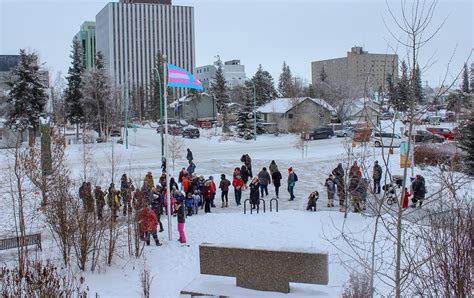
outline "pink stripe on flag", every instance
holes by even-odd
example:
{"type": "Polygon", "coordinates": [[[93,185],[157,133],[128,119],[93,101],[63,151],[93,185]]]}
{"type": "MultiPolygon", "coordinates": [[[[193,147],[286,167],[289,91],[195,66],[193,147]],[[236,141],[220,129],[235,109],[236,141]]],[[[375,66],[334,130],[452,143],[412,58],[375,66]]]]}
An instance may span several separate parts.
{"type": "Polygon", "coordinates": [[[176,83],[183,83],[187,84],[190,83],[190,80],[188,79],[175,78],[171,78],[170,77],[169,82],[176,83]]]}
{"type": "Polygon", "coordinates": [[[169,75],[170,74],[175,73],[188,75],[188,72],[187,71],[173,68],[168,68],[169,75]]]}
{"type": "Polygon", "coordinates": [[[169,78],[189,78],[189,75],[185,74],[171,73],[169,74],[169,78]]]}

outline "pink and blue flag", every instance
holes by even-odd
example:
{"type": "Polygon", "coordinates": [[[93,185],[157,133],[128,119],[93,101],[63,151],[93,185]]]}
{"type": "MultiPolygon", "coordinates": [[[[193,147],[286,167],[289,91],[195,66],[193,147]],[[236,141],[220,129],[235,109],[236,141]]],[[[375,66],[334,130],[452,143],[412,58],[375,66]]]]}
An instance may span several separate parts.
{"type": "Polygon", "coordinates": [[[172,64],[168,64],[168,87],[178,87],[195,89],[199,90],[203,90],[203,87],[200,81],[195,78],[191,73],[184,69],[172,64]]]}

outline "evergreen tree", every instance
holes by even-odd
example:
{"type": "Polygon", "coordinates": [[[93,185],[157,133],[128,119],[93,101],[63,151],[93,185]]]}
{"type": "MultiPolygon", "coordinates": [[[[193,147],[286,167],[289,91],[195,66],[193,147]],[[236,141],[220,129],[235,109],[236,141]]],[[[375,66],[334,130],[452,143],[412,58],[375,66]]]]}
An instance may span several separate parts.
{"type": "Polygon", "coordinates": [[[466,171],[469,175],[474,176],[474,112],[471,111],[470,118],[466,125],[462,127],[459,131],[459,135],[457,137],[458,143],[460,148],[461,148],[467,152],[465,159],[465,165],[466,171]]]}
{"type": "Polygon", "coordinates": [[[408,72],[406,63],[403,60],[401,67],[401,77],[397,84],[396,90],[397,96],[396,106],[399,111],[406,111],[409,105],[409,96],[410,86],[408,76],[408,72]]]}
{"type": "Polygon", "coordinates": [[[287,98],[291,97],[291,95],[293,88],[293,81],[291,71],[288,65],[287,66],[285,60],[282,67],[282,73],[280,74],[278,86],[278,90],[281,96],[285,98],[287,98]]]}
{"type": "Polygon", "coordinates": [[[467,64],[465,62],[463,70],[463,75],[461,88],[462,92],[467,93],[471,92],[470,91],[469,82],[469,76],[467,64]]]}
{"type": "Polygon", "coordinates": [[[327,78],[327,74],[325,70],[325,68],[326,67],[322,66],[319,77],[321,82],[325,82],[327,78]]]}
{"type": "Polygon", "coordinates": [[[257,106],[260,106],[276,98],[277,97],[277,93],[275,88],[273,79],[269,72],[264,70],[260,64],[258,69],[254,76],[251,79],[255,86],[256,92],[256,96],[257,106]]]}
{"type": "Polygon", "coordinates": [[[424,91],[422,85],[421,74],[420,69],[418,63],[414,71],[413,84],[414,82],[413,91],[415,100],[419,103],[422,103],[424,99],[424,91]]]}
{"type": "Polygon", "coordinates": [[[47,96],[45,84],[41,81],[38,57],[35,53],[28,53],[23,49],[19,51],[20,57],[18,66],[12,70],[11,80],[6,83],[10,89],[7,96],[7,101],[11,106],[6,124],[10,128],[21,133],[29,128],[30,134],[30,145],[34,143],[34,133],[39,126],[39,119],[43,114],[45,105],[47,101],[47,96]]]}
{"type": "MultiPolygon", "coordinates": [[[[245,97],[244,103],[240,109],[237,116],[237,135],[242,138],[246,139],[250,139],[254,138],[254,114],[253,91],[253,87],[251,82],[246,82],[246,87],[247,91],[245,97]]],[[[265,132],[260,115],[257,111],[256,116],[256,126],[257,134],[261,134],[265,132]]]]}
{"type": "Polygon", "coordinates": [[[213,96],[216,102],[217,111],[222,114],[222,122],[223,132],[228,132],[228,106],[229,100],[228,89],[226,85],[226,81],[224,75],[223,67],[222,62],[219,57],[217,62],[218,66],[217,71],[210,84],[210,90],[211,96],[213,96]]]}
{"type": "Polygon", "coordinates": [[[474,93],[474,63],[471,63],[470,72],[470,88],[471,88],[470,92],[473,93],[474,93]]]}
{"type": "Polygon", "coordinates": [[[386,79],[387,85],[387,94],[389,101],[391,105],[396,106],[398,102],[398,97],[396,85],[393,80],[393,78],[392,74],[388,74],[386,79]]]}
{"type": "Polygon", "coordinates": [[[82,79],[84,71],[82,49],[79,41],[76,37],[73,42],[72,49],[70,57],[72,60],[72,65],[69,67],[67,79],[67,86],[65,90],[65,94],[66,116],[71,124],[76,124],[76,133],[77,139],[79,136],[79,124],[84,122],[84,114],[83,107],[81,103],[82,97],[83,97],[81,89],[82,85],[82,79]]]}

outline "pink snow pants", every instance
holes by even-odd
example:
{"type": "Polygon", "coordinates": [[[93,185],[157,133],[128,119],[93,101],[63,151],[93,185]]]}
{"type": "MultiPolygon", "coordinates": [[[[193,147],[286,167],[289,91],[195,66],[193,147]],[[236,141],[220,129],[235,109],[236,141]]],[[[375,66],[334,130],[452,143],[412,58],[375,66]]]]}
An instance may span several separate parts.
{"type": "Polygon", "coordinates": [[[179,235],[180,235],[179,240],[182,242],[186,242],[186,238],[184,230],[184,223],[178,223],[178,227],[179,235]]]}

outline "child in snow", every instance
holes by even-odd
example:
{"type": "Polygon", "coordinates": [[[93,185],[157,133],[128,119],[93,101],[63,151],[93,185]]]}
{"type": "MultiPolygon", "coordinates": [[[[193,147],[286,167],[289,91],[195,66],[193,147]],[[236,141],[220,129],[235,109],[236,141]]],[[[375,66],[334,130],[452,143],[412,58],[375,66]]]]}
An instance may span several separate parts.
{"type": "Polygon", "coordinates": [[[328,178],[326,180],[325,185],[327,189],[327,193],[328,197],[327,207],[334,207],[334,202],[335,186],[334,176],[331,173],[328,178]]]}
{"type": "Polygon", "coordinates": [[[190,193],[188,193],[185,203],[187,211],[187,216],[191,216],[193,215],[194,203],[194,199],[192,194],[190,193]]]}
{"type": "Polygon", "coordinates": [[[193,200],[193,206],[194,214],[198,214],[199,206],[202,206],[202,198],[199,192],[196,190],[192,196],[193,200]]]}
{"type": "Polygon", "coordinates": [[[178,240],[181,243],[186,243],[186,238],[184,229],[185,219],[185,209],[183,199],[182,197],[179,197],[175,205],[175,213],[177,214],[178,230],[180,236],[178,240]]]}
{"type": "Polygon", "coordinates": [[[319,198],[319,194],[318,191],[311,192],[308,198],[308,201],[306,210],[309,211],[309,210],[316,211],[316,203],[319,198]]]}
{"type": "Polygon", "coordinates": [[[402,207],[404,209],[408,208],[408,204],[410,195],[410,193],[409,193],[407,188],[405,188],[405,193],[403,202],[402,207]]]}
{"type": "Polygon", "coordinates": [[[157,246],[161,246],[161,242],[160,244],[157,234],[157,229],[158,221],[157,217],[155,213],[151,208],[147,207],[140,212],[139,219],[139,228],[144,241],[145,241],[147,245],[150,245],[150,234],[152,235],[154,239],[157,246]]]}

